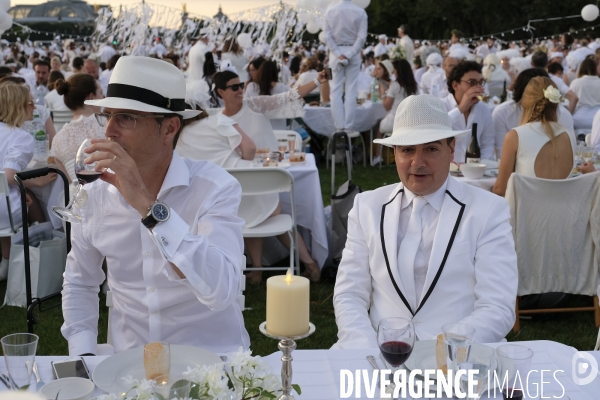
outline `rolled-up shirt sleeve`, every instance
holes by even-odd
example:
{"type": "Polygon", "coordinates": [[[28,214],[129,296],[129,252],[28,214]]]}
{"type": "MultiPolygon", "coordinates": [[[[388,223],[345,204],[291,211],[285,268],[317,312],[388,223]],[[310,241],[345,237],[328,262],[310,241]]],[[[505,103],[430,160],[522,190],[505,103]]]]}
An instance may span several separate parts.
{"type": "Polygon", "coordinates": [[[213,193],[207,206],[201,208],[195,224],[192,228],[172,209],[168,220],[155,226],[151,233],[152,238],[165,258],[179,269],[186,278],[181,278],[172,267],[165,268],[165,273],[170,280],[179,282],[191,290],[201,303],[213,310],[223,310],[235,301],[240,292],[241,278],[241,266],[243,258],[243,243],[242,232],[244,220],[236,216],[241,198],[241,187],[237,181],[232,181],[220,190],[213,193]]]}

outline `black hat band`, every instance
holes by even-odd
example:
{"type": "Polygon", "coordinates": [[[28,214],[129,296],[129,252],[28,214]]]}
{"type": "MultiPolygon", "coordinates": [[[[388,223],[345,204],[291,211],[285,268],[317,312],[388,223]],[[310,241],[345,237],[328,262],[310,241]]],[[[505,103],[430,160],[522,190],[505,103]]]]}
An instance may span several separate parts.
{"type": "Polygon", "coordinates": [[[109,83],[106,98],[115,97],[138,101],[150,105],[161,108],[167,109],[174,112],[178,112],[185,111],[185,99],[169,99],[153,91],[135,86],[125,84],[109,83]]]}

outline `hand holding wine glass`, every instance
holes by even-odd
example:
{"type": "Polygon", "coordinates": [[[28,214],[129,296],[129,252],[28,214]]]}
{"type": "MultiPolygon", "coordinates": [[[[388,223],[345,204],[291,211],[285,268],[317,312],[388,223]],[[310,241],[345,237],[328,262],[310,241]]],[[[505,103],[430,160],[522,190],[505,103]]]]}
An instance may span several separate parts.
{"type": "Polygon", "coordinates": [[[53,214],[65,221],[76,223],[81,221],[81,217],[73,210],[73,204],[77,201],[82,189],[83,185],[96,181],[104,172],[95,170],[96,163],[86,164],[85,161],[88,155],[85,151],[85,149],[92,145],[90,139],[86,139],[80,146],[75,157],[74,170],[79,183],[69,203],[66,207],[53,206],[52,209],[53,214]]]}

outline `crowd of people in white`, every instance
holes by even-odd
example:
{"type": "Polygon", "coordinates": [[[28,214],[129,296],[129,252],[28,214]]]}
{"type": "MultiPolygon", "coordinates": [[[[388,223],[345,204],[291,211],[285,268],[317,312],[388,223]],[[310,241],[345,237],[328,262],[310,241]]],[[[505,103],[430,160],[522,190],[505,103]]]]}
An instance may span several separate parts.
{"type": "MultiPolygon", "coordinates": [[[[116,66],[135,56],[154,57],[177,67],[186,77],[185,103],[195,114],[190,117],[181,112],[183,129],[174,138],[175,151],[183,157],[211,161],[223,168],[250,166],[259,149],[278,150],[273,130],[285,128],[289,119],[302,117],[304,101],[331,106],[333,121],[337,130],[352,130],[358,99],[369,99],[374,103],[381,102],[389,114],[380,121],[378,139],[398,132],[396,111],[412,95],[427,94],[439,99],[424,105],[403,105],[439,111],[443,104],[450,125],[439,138],[448,139],[448,144],[439,143],[448,159],[463,164],[470,137],[460,134],[478,124],[477,136],[482,159],[500,160],[500,172],[493,191],[502,197],[512,171],[550,179],[563,179],[571,175],[575,161],[574,153],[578,134],[591,134],[591,145],[600,152],[600,40],[568,36],[536,42],[534,46],[503,42],[492,37],[473,45],[456,29],[449,40],[435,43],[410,39],[410,26],[400,25],[397,38],[379,35],[377,44],[367,43],[367,17],[365,11],[344,0],[326,11],[324,27],[324,42],[315,47],[306,42],[296,44],[280,54],[272,54],[266,45],[242,48],[233,36],[211,43],[208,32],[202,31],[191,46],[178,51],[168,48],[157,37],[152,47],[141,50],[144,54],[129,55],[116,41],[94,48],[85,43],[56,40],[50,44],[34,46],[31,42],[2,43],[0,58],[0,162],[8,176],[25,168],[33,156],[33,140],[25,124],[35,116],[44,124],[54,162],[75,180],[71,166],[79,145],[85,138],[102,139],[109,134],[96,122],[104,99],[121,98],[129,81],[122,75],[112,76],[116,66]],[[55,133],[50,112],[71,110],[73,120],[55,133]],[[346,24],[333,23],[344,17],[346,24]]],[[[253,226],[282,211],[277,196],[267,196],[244,206],[246,225],[253,226]]],[[[303,241],[299,242],[300,257],[307,277],[318,282],[321,267],[313,260],[303,241]]],[[[262,240],[245,238],[245,246],[253,267],[262,267],[262,240]]],[[[0,279],[5,278],[11,241],[3,240],[0,279]]],[[[10,179],[13,217],[20,218],[18,189],[10,179]]],[[[512,323],[509,311],[499,330],[485,338],[499,340],[512,323]]],[[[444,183],[448,173],[434,187],[413,194],[423,196],[456,183],[444,183]]],[[[0,229],[9,225],[8,208],[0,202],[0,229]]],[[[33,194],[29,193],[31,216],[41,220],[33,194]]],[[[378,140],[382,145],[402,146],[411,144],[398,138],[392,141],[378,140]]],[[[110,114],[124,130],[130,121],[120,114],[110,114]]],[[[261,282],[262,272],[249,270],[249,282],[261,282]]],[[[373,164],[381,163],[381,148],[375,148],[373,164]]],[[[583,173],[595,170],[590,161],[580,166],[583,173]]],[[[51,177],[31,181],[29,185],[46,185],[51,177]]],[[[128,74],[135,74],[135,63],[128,63],[128,74]]],[[[444,201],[442,191],[432,205],[444,201]]],[[[288,247],[287,235],[280,235],[281,242],[288,247]]],[[[512,247],[503,232],[506,247],[512,247]]],[[[159,111],[131,108],[150,113],[159,111]]],[[[426,331],[435,332],[437,325],[426,331]]],[[[112,105],[112,109],[128,109],[112,105]]]]}

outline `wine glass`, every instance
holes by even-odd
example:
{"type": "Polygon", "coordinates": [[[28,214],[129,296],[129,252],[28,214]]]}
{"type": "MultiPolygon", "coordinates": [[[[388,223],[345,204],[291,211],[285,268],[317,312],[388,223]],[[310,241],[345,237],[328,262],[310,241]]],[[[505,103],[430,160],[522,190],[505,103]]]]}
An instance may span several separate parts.
{"type": "Polygon", "coordinates": [[[406,362],[412,352],[415,339],[414,325],[412,321],[403,318],[395,317],[381,319],[378,325],[377,339],[379,348],[384,359],[392,368],[392,374],[406,362]]]}
{"type": "Polygon", "coordinates": [[[92,155],[85,152],[85,149],[91,146],[92,144],[90,139],[86,139],[80,146],[75,157],[74,170],[79,183],[69,203],[66,207],[53,206],[52,209],[53,214],[65,221],[73,223],[81,222],[81,217],[72,209],[73,205],[77,200],[79,195],[84,184],[93,182],[99,178],[103,173],[103,171],[95,171],[96,162],[86,165],[85,160],[92,155]]]}
{"type": "Polygon", "coordinates": [[[583,145],[582,153],[582,157],[584,160],[584,161],[588,162],[593,158],[594,148],[586,145],[583,145]]]}

